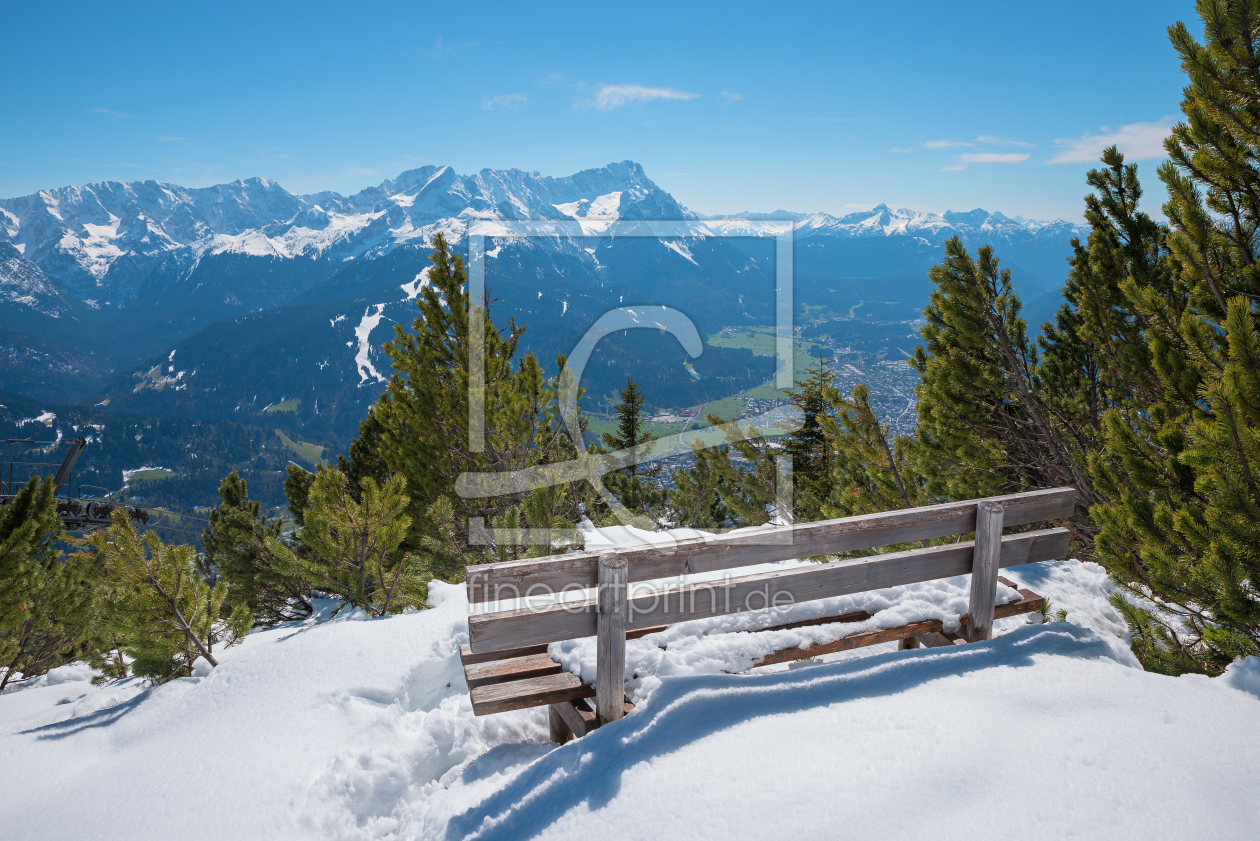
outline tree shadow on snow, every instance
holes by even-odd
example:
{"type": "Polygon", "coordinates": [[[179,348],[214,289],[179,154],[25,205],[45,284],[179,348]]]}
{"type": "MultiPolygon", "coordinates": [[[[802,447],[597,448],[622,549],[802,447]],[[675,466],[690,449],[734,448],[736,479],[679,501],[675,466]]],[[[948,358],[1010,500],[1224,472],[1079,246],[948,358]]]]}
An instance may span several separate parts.
{"type": "Polygon", "coordinates": [[[34,735],[39,740],[60,740],[87,730],[109,726],[136,709],[153,692],[153,688],[148,688],[129,699],[118,704],[97,711],[58,722],[33,728],[20,732],[25,735],[34,735]]]}
{"type": "Polygon", "coordinates": [[[484,801],[450,820],[445,834],[448,841],[468,838],[514,841],[535,836],[568,811],[584,803],[594,812],[618,795],[622,773],[636,765],[669,754],[717,732],[763,716],[788,714],[857,699],[895,695],[936,679],[997,667],[1025,667],[1033,665],[1033,655],[1057,654],[1092,659],[1115,659],[1108,643],[1087,630],[1066,625],[1023,627],[989,642],[946,648],[911,650],[822,665],[810,669],[751,676],[714,675],[665,678],[650,700],[625,718],[548,753],[484,801]]]}

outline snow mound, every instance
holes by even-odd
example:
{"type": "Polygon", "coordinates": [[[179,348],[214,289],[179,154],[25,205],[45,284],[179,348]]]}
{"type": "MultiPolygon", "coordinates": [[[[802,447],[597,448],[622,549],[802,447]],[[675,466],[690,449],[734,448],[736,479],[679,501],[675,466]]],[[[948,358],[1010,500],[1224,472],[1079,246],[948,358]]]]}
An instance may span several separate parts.
{"type": "Polygon", "coordinates": [[[1251,838],[1260,809],[1260,781],[1252,771],[1260,760],[1260,743],[1249,737],[1260,720],[1260,703],[1215,681],[1185,682],[1134,670],[1120,642],[1068,623],[1022,628],[984,644],[904,652],[770,675],[674,677],[624,720],[520,766],[514,778],[500,766],[489,781],[469,769],[432,797],[424,821],[400,826],[400,837],[461,839],[580,838],[968,838],[1009,834],[1014,816],[1036,836],[1100,838],[1251,838]]]}
{"type": "MultiPolygon", "coordinates": [[[[623,720],[559,749],[548,741],[544,709],[473,717],[458,656],[469,609],[462,587],[431,584],[432,610],[377,619],[321,601],[312,620],[254,632],[240,646],[219,652],[221,666],[154,688],[132,679],[96,688],[86,666],[71,665],[0,694],[0,766],[10,770],[0,791],[0,826],[14,839],[416,839],[613,838],[962,837],[1009,832],[1016,809],[1021,825],[1053,837],[1252,837],[1260,809],[1257,677],[1260,657],[1239,661],[1221,678],[1169,678],[1142,672],[1119,636],[1104,574],[1093,565],[1064,562],[1007,570],[1011,577],[1046,589],[1070,621],[1034,626],[1011,624],[991,643],[913,651],[868,650],[861,658],[813,661],[746,675],[714,674],[726,655],[690,660],[679,637],[680,661],[643,684],[638,708],[623,720]]],[[[747,637],[712,626],[693,646],[747,637]]],[[[938,583],[937,600],[958,582],[938,583]]]]}

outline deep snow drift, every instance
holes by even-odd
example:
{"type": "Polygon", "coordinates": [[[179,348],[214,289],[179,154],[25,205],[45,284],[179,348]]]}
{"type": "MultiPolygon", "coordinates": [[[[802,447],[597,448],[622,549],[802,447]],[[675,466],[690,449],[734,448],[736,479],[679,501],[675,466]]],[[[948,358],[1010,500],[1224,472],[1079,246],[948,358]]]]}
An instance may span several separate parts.
{"type": "MultiPolygon", "coordinates": [[[[433,586],[434,610],[376,620],[353,614],[295,625],[256,632],[206,675],[148,689],[133,681],[95,688],[83,666],[71,666],[0,697],[0,833],[7,839],[572,838],[997,837],[1254,838],[1260,819],[1260,663],[1242,660],[1220,679],[1162,677],[1142,672],[1117,636],[1124,628],[1106,601],[1107,580],[1097,565],[1062,561],[1006,571],[1068,611],[1068,621],[1033,627],[1005,619],[992,643],[901,653],[886,646],[740,675],[714,674],[746,634],[709,634],[693,644],[718,646],[702,657],[640,658],[639,707],[625,719],[559,749],[549,743],[542,709],[473,718],[457,656],[469,610],[460,587],[433,586]]],[[[942,597],[966,578],[943,584],[942,597]]]]}

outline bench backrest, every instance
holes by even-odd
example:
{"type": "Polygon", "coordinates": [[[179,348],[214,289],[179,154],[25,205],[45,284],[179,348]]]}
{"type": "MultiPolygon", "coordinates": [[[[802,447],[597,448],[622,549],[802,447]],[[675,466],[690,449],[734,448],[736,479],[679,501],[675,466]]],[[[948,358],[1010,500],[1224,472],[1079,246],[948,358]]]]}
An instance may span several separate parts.
{"type": "MultiPolygon", "coordinates": [[[[846,552],[974,532],[980,502],[1000,505],[1000,525],[1015,526],[1070,517],[1077,497],[1074,488],[1059,488],[817,522],[803,523],[759,532],[683,540],[674,542],[470,566],[467,575],[468,598],[471,604],[593,589],[598,585],[599,558],[613,552],[626,562],[626,579],[631,583],[732,569],[776,561],[846,552]]],[[[944,545],[728,578],[628,593],[627,631],[972,573],[975,541],[944,545]]],[[[471,615],[469,621],[471,650],[478,654],[595,635],[597,627],[597,598],[593,595],[574,600],[471,615]]],[[[1005,567],[1062,558],[1068,553],[1070,532],[1056,528],[1003,536],[996,552],[998,566],[1005,567]]]]}

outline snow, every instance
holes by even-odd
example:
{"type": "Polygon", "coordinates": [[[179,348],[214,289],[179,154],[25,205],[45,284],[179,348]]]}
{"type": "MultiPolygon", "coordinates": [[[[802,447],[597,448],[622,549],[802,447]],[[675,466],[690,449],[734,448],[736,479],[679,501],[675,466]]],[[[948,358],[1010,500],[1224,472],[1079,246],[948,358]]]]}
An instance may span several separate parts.
{"type": "Polygon", "coordinates": [[[384,383],[385,379],[374,367],[370,358],[371,347],[370,340],[370,335],[382,319],[385,304],[375,304],[375,313],[371,313],[372,307],[368,307],[355,330],[358,347],[355,358],[356,371],[360,377],[360,385],[372,380],[384,383]]]}
{"type": "Polygon", "coordinates": [[[17,427],[21,428],[31,423],[42,423],[46,426],[51,427],[57,416],[56,414],[45,410],[39,415],[35,417],[22,419],[17,422],[17,427]]]}
{"type": "Polygon", "coordinates": [[[419,296],[421,290],[427,286],[432,285],[428,278],[431,267],[427,267],[420,272],[415,277],[410,283],[401,284],[400,287],[407,297],[404,300],[408,301],[413,300],[419,296]]]}
{"type": "MultiPolygon", "coordinates": [[[[1054,587],[1070,621],[1006,627],[992,642],[797,664],[743,675],[717,674],[718,663],[659,678],[628,717],[558,749],[548,741],[543,709],[473,717],[458,658],[469,609],[461,586],[431,584],[433,609],[375,620],[322,600],[312,620],[254,632],[239,646],[215,653],[222,665],[153,689],[131,680],[94,688],[88,668],[74,664],[0,694],[0,766],[11,770],[0,793],[0,823],[7,837],[27,839],[243,838],[418,839],[628,838],[972,838],[1024,829],[1038,837],[1251,839],[1260,816],[1260,742],[1251,737],[1260,723],[1260,657],[1237,661],[1221,679],[1146,674],[1114,633],[1105,580],[1095,565],[1068,561],[1006,570],[1009,575],[1054,587]]],[[[629,530],[592,531],[609,544],[636,539],[629,530]]]]}
{"type": "Polygon", "coordinates": [[[576,201],[552,205],[564,215],[576,218],[593,219],[604,221],[612,221],[619,218],[619,213],[622,191],[617,191],[598,196],[593,199],[584,198],[576,201]]]}
{"type": "MultiPolygon", "coordinates": [[[[1251,694],[1260,700],[1260,656],[1250,656],[1243,658],[1239,658],[1229,665],[1219,680],[1236,689],[1251,694]]],[[[1186,676],[1194,679],[1198,676],[1186,676]]]]}
{"type": "Polygon", "coordinates": [[[250,230],[237,235],[216,234],[209,243],[208,252],[214,254],[232,253],[252,256],[285,258],[293,256],[286,247],[283,239],[272,239],[259,230],[250,230]]]}
{"type": "Polygon", "coordinates": [[[666,247],[694,265],[698,265],[686,244],[680,241],[672,239],[661,239],[660,242],[666,247]]]}
{"type": "Polygon", "coordinates": [[[124,484],[129,484],[134,475],[147,471],[154,471],[156,470],[170,472],[164,467],[157,465],[148,465],[128,470],[124,469],[122,472],[124,484]]]}

